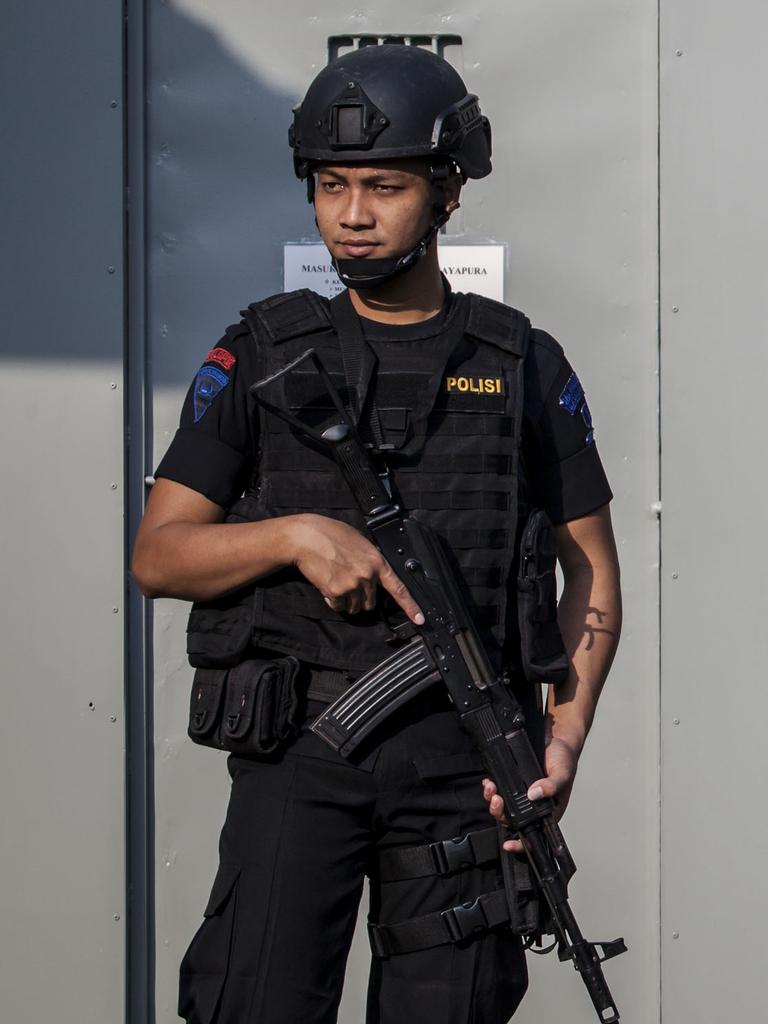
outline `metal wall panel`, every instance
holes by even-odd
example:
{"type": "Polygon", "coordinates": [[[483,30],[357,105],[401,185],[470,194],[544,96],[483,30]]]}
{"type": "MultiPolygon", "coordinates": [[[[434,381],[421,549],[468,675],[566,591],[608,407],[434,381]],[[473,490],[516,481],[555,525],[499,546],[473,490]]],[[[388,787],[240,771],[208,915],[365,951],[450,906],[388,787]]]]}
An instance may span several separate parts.
{"type": "MultiPolygon", "coordinates": [[[[150,340],[154,375],[155,459],[159,458],[173,434],[184,389],[211,344],[246,302],[281,289],[281,244],[314,234],[302,187],[293,179],[286,134],[291,107],[325,59],[328,36],[365,32],[454,33],[463,37],[463,70],[495,127],[495,174],[466,188],[461,226],[467,240],[508,242],[507,299],[561,339],[587,386],[602,454],[617,495],[614,508],[625,582],[625,639],[588,748],[566,826],[580,870],[573,884],[574,906],[595,939],[624,932],[632,952],[608,967],[615,995],[628,1019],[647,1024],[658,1019],[658,526],[654,509],[658,484],[656,270],[656,4],[600,0],[473,2],[455,13],[430,0],[415,8],[398,0],[365,4],[292,2],[272,16],[245,0],[179,0],[151,5],[149,173],[150,340]]],[[[223,759],[184,740],[190,673],[183,659],[185,607],[158,601],[154,633],[156,685],[157,1014],[161,1024],[174,1020],[177,963],[198,922],[215,866],[217,831],[224,813],[227,785],[223,759]]],[[[591,1022],[594,1013],[573,972],[550,961],[534,962],[535,984],[518,1017],[522,1023],[565,1016],[576,1024],[591,1022]]],[[[354,948],[341,1024],[360,1024],[366,951],[354,948]]]]}
{"type": "Polygon", "coordinates": [[[662,942],[664,1009],[670,1020],[764,1019],[764,923],[768,906],[763,867],[768,857],[768,836],[763,813],[768,762],[764,734],[768,703],[761,675],[767,652],[765,621],[768,608],[760,542],[765,530],[764,416],[768,353],[764,341],[768,307],[766,174],[765,96],[768,82],[764,51],[768,30],[768,10],[755,2],[724,7],[709,0],[681,0],[661,6],[661,143],[662,533],[662,785],[663,887],[662,942]]]}
{"type": "Polygon", "coordinates": [[[2,630],[4,700],[0,728],[3,822],[0,847],[3,881],[0,898],[0,984],[3,1019],[20,1024],[57,1020],[97,1024],[122,1024],[124,1012],[123,589],[123,239],[122,4],[81,0],[62,6],[32,1],[4,5],[2,75],[3,189],[3,337],[0,351],[3,515],[0,555],[4,571],[2,630]]]}

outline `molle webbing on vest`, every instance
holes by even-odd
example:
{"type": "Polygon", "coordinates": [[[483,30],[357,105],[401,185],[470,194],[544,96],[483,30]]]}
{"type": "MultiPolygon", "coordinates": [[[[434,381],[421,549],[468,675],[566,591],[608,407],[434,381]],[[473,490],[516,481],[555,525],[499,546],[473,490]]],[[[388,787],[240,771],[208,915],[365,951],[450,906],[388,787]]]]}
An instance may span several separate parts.
{"type": "MultiPolygon", "coordinates": [[[[429,455],[421,459],[418,467],[420,471],[431,474],[445,474],[478,472],[495,475],[507,475],[511,470],[511,459],[510,455],[488,454],[479,456],[470,454],[460,455],[429,455]]],[[[306,453],[293,451],[281,451],[274,448],[261,459],[260,467],[263,471],[304,472],[308,471],[311,460],[306,453]]],[[[406,472],[406,467],[399,465],[398,469],[401,474],[406,472]]],[[[327,458],[318,453],[313,453],[318,458],[327,458]]]]}
{"type": "Polygon", "coordinates": [[[481,340],[489,342],[502,348],[520,358],[524,358],[527,347],[530,324],[524,314],[505,305],[484,297],[471,296],[470,310],[466,327],[467,333],[481,340]]]}
{"type": "Polygon", "coordinates": [[[305,336],[330,327],[331,323],[326,304],[317,294],[307,289],[302,289],[297,291],[281,294],[251,305],[240,313],[253,329],[253,323],[255,319],[274,345],[293,338],[305,336]]]}
{"type": "MultiPolygon", "coordinates": [[[[411,483],[397,476],[398,491],[404,506],[410,510],[438,511],[445,510],[450,511],[467,510],[508,512],[510,506],[510,495],[503,490],[491,491],[477,489],[453,490],[450,480],[432,485],[432,480],[424,474],[411,483]]],[[[284,479],[288,474],[276,472],[274,481],[270,483],[269,496],[272,507],[276,510],[293,509],[307,511],[322,509],[350,509],[350,504],[346,496],[333,482],[333,478],[303,483],[301,479],[284,479]]],[[[305,473],[304,480],[313,474],[305,473]]]]}
{"type": "MultiPolygon", "coordinates": [[[[504,642],[509,571],[515,556],[520,435],[522,415],[522,368],[529,324],[520,313],[476,296],[455,296],[449,319],[457,343],[440,357],[448,359],[441,379],[435,379],[436,354],[429,338],[422,347],[409,345],[396,364],[379,366],[372,385],[387,441],[396,447],[386,456],[395,495],[407,510],[434,528],[450,548],[473,614],[493,655],[501,652],[504,642]],[[418,417],[405,401],[410,394],[412,407],[422,402],[418,417]],[[426,381],[429,385],[429,406],[425,408],[426,381]]],[[[329,610],[318,591],[296,571],[287,569],[261,580],[255,591],[254,644],[296,655],[313,664],[357,672],[366,670],[391,653],[394,635],[378,612],[348,617],[329,610]]],[[[360,527],[362,519],[333,461],[298,438],[285,423],[260,410],[261,455],[253,516],[278,516],[317,511],[360,527]]],[[[299,292],[250,307],[245,316],[259,349],[266,377],[313,345],[340,391],[348,395],[338,343],[323,301],[309,292],[299,292]]],[[[269,397],[317,427],[334,418],[333,410],[314,374],[296,373],[269,397]]]]}

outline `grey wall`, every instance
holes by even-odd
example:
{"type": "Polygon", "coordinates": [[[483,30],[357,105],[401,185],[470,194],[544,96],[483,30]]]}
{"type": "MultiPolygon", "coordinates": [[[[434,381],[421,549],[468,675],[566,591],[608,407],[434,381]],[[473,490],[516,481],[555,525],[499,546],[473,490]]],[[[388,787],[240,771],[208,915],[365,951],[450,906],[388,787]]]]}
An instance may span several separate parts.
{"type": "Polygon", "coordinates": [[[762,543],[766,521],[765,416],[768,357],[765,340],[768,305],[765,101],[768,79],[762,44],[768,35],[768,13],[762,4],[740,4],[726,10],[709,0],[661,5],[661,115],[662,587],[663,887],[662,950],[664,1007],[670,1019],[713,1020],[764,1018],[765,957],[761,923],[768,911],[768,889],[762,872],[768,856],[764,785],[768,772],[764,727],[768,706],[763,676],[768,645],[765,626],[767,600],[762,543]]]}
{"type": "Polygon", "coordinates": [[[123,218],[122,5],[85,0],[57,6],[34,1],[5,4],[2,60],[3,241],[1,374],[2,596],[3,710],[0,720],[0,796],[3,812],[0,834],[0,1002],[4,1019],[21,1024],[67,1019],[83,1024],[120,1024],[124,1013],[124,854],[123,611],[123,218]]]}
{"type": "MultiPolygon", "coordinates": [[[[146,818],[156,879],[157,1022],[174,1021],[177,963],[200,917],[212,876],[228,785],[223,759],[184,739],[190,673],[183,656],[184,606],[158,601],[148,645],[154,656],[154,799],[124,835],[124,355],[129,359],[133,437],[129,481],[134,495],[171,438],[184,389],[204,354],[245,302],[281,289],[281,245],[315,233],[284,139],[291,106],[325,60],[328,35],[367,32],[452,33],[465,39],[458,60],[495,126],[495,174],[467,188],[457,228],[463,240],[494,240],[508,244],[507,299],[561,339],[587,386],[611,483],[627,601],[624,640],[582,766],[565,826],[580,869],[572,885],[573,904],[590,936],[600,939],[624,932],[631,953],[607,966],[611,985],[626,1021],[717,1020],[761,1011],[762,929],[768,890],[758,881],[768,845],[760,814],[766,762],[760,727],[768,709],[758,673],[766,648],[760,546],[765,486],[761,455],[766,305],[762,40],[768,27],[762,6],[662,1],[658,61],[656,4],[600,0],[476,0],[456,14],[435,3],[314,4],[295,0],[273,18],[248,0],[128,2],[128,92],[137,106],[123,121],[123,5],[80,0],[61,9],[37,1],[6,4],[2,80],[3,188],[2,476],[4,706],[0,723],[3,881],[0,887],[0,1000],[9,1021],[120,1024],[124,1020],[126,855],[141,859],[146,818]],[[152,452],[141,466],[143,373],[147,373],[152,452]],[[124,166],[130,170],[130,292],[126,292],[124,166]],[[147,153],[141,120],[147,59],[147,153]],[[146,235],[142,185],[147,174],[146,235]]],[[[532,962],[533,988],[516,1020],[590,1022],[594,1015],[573,972],[549,960],[532,962]]],[[[367,950],[361,942],[353,952],[341,1024],[360,1022],[367,950]]],[[[153,952],[133,918],[133,1024],[143,1023],[139,958],[153,952]]],[[[143,724],[140,666],[134,658],[130,697],[134,726],[143,724]]],[[[133,654],[142,655],[141,620],[133,621],[133,654]]],[[[132,799],[144,788],[132,762],[132,799]]]]}

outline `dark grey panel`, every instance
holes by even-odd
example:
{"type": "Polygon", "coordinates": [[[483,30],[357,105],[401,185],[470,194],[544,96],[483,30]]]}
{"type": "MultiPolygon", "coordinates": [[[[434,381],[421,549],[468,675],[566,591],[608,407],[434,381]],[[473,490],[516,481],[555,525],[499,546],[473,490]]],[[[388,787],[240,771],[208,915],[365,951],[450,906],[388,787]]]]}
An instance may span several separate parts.
{"type": "MultiPolygon", "coordinates": [[[[305,198],[305,187],[294,177],[287,133],[296,97],[278,89],[224,45],[219,35],[186,15],[178,6],[166,4],[153,7],[150,29],[149,74],[148,164],[150,172],[148,239],[150,283],[149,335],[153,354],[152,378],[156,386],[187,384],[201,360],[227,324],[239,320],[239,311],[249,303],[281,289],[282,242],[314,233],[313,216],[305,198]]],[[[253,32],[258,34],[259,15],[254,11],[253,32]]]]}
{"type": "Polygon", "coordinates": [[[68,4],[32,3],[15,2],[4,6],[3,53],[0,62],[0,91],[3,97],[0,184],[4,196],[3,241],[9,272],[0,279],[4,318],[0,351],[3,355],[42,358],[107,359],[122,351],[122,253],[122,4],[81,0],[68,4]]]}
{"type": "Polygon", "coordinates": [[[87,1024],[121,1024],[124,1013],[125,949],[123,658],[123,238],[122,3],[88,0],[59,5],[34,2],[4,4],[2,75],[3,191],[3,401],[1,405],[3,512],[0,557],[4,570],[2,629],[4,704],[0,725],[2,908],[0,915],[0,984],[3,1019],[24,1024],[56,1019],[87,1024]]]}

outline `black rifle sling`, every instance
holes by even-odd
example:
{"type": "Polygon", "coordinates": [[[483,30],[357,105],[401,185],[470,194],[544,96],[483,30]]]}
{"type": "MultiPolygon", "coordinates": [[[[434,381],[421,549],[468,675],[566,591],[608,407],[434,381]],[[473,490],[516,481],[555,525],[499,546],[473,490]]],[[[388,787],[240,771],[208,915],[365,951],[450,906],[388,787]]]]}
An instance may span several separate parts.
{"type": "MultiPolygon", "coordinates": [[[[376,356],[364,335],[360,321],[346,290],[330,301],[330,310],[339,343],[347,386],[358,401],[352,417],[359,428],[369,427],[377,451],[391,451],[394,447],[386,441],[377,404],[371,388],[372,379],[377,363],[376,356]]],[[[437,356],[438,361],[433,372],[415,396],[412,433],[404,445],[398,449],[399,455],[417,456],[425,444],[427,420],[435,405],[447,368],[466,346],[465,332],[470,314],[470,306],[479,297],[453,295],[453,308],[447,317],[447,331],[439,347],[431,346],[431,354],[437,356]]]]}
{"type": "Polygon", "coordinates": [[[353,419],[358,429],[364,430],[366,414],[376,449],[380,450],[384,447],[385,441],[378,408],[372,395],[369,402],[370,385],[377,363],[376,356],[364,336],[359,318],[352,304],[348,290],[344,291],[330,301],[330,311],[338,339],[347,387],[353,397],[353,419]]]}

